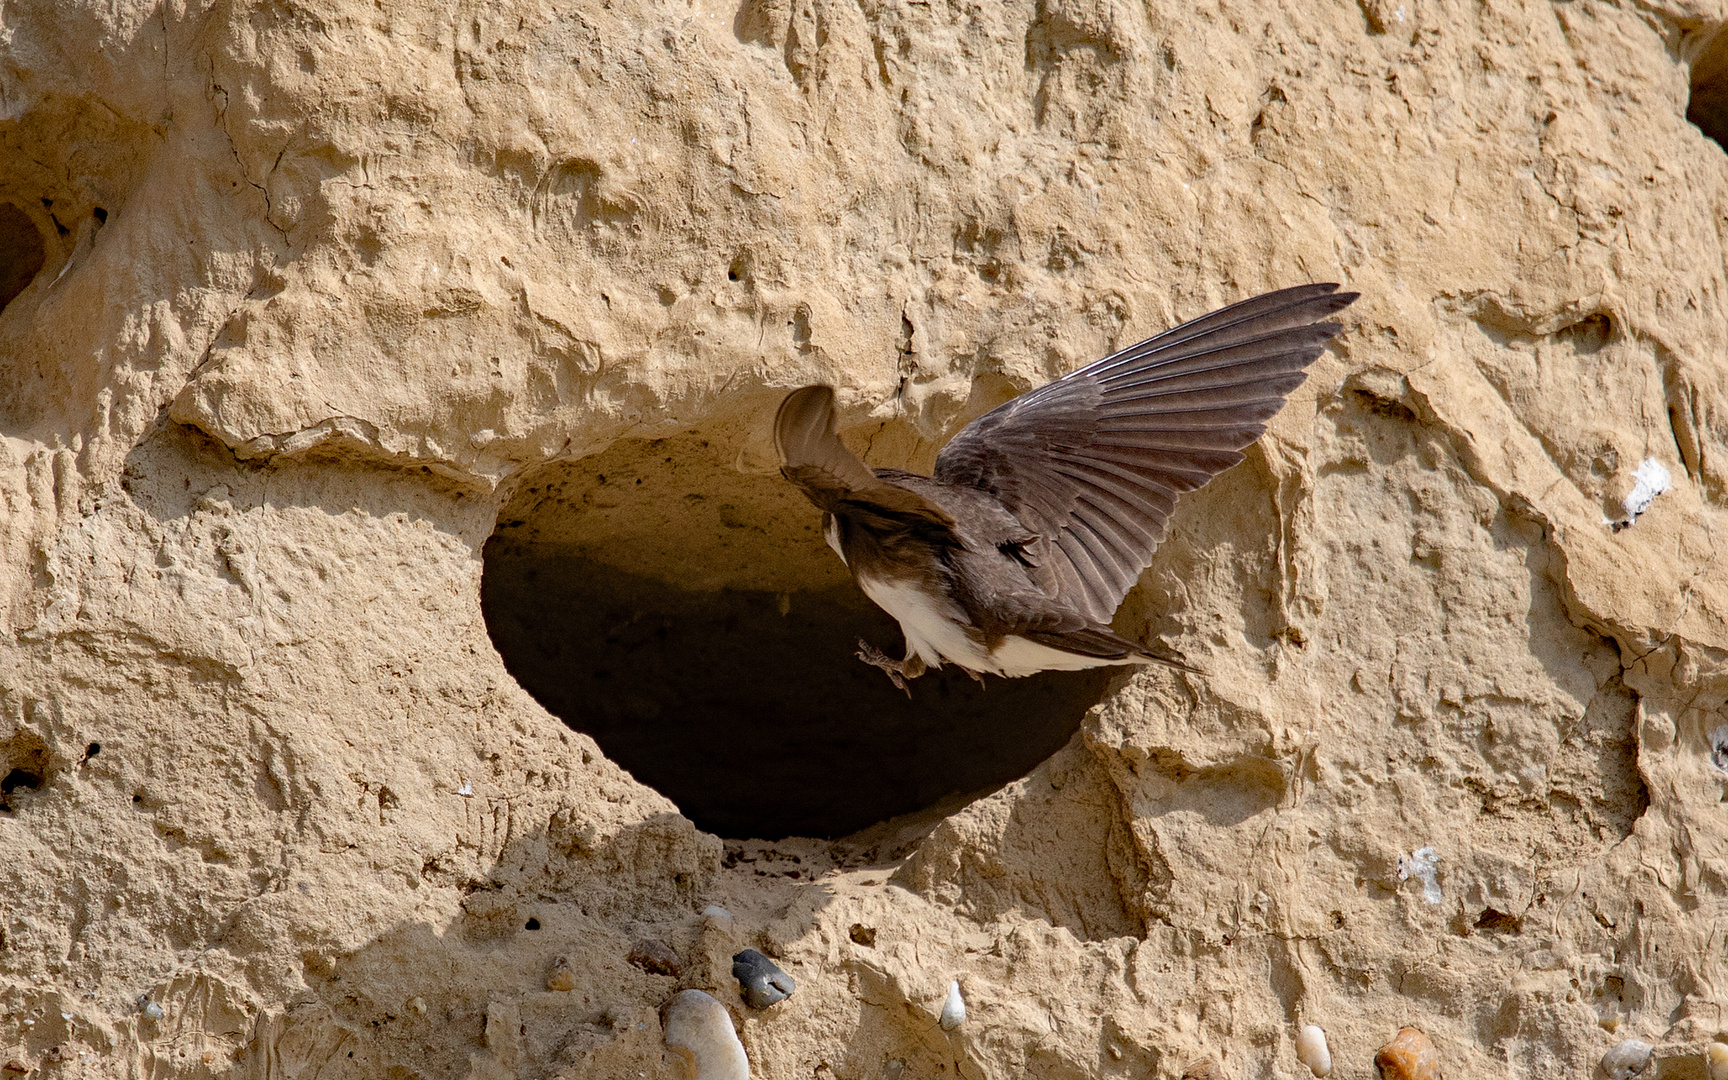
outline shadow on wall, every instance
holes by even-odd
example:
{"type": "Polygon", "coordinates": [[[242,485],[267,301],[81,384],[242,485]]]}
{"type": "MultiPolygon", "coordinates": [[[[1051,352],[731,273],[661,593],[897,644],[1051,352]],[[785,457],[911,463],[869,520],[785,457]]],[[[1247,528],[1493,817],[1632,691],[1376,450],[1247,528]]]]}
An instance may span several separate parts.
{"type": "Polygon", "coordinates": [[[818,513],[776,475],[750,476],[732,469],[707,442],[694,434],[666,441],[622,443],[596,458],[550,467],[523,485],[486,548],[482,603],[489,631],[507,666],[524,688],[572,727],[595,738],[607,755],[672,800],[703,829],[733,837],[840,836],[952,795],[994,787],[1023,775],[1066,743],[1109,682],[1108,670],[975,683],[957,670],[925,675],[905,695],[854,656],[860,637],[898,654],[899,627],[860,594],[820,537],[818,513]]]}

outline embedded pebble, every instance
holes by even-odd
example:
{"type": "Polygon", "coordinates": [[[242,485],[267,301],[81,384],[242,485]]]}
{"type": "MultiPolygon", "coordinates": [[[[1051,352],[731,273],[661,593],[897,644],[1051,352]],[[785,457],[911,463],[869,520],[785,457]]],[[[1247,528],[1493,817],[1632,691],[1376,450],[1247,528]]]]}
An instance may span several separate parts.
{"type": "Polygon", "coordinates": [[[1300,1062],[1308,1067],[1315,1077],[1326,1077],[1332,1072],[1332,1061],[1325,1032],[1318,1025],[1308,1024],[1299,1029],[1295,1041],[1296,1054],[1300,1062]]]}
{"type": "Polygon", "coordinates": [[[1381,1080],[1442,1080],[1439,1052],[1430,1039],[1419,1029],[1406,1026],[1399,1029],[1394,1038],[1377,1052],[1374,1061],[1381,1080]]]}
{"type": "Polygon", "coordinates": [[[20,1076],[27,1075],[31,1070],[30,1066],[15,1058],[7,1061],[4,1066],[0,1066],[0,1071],[9,1076],[20,1076]]]}
{"type": "Polygon", "coordinates": [[[146,1018],[156,1021],[163,1019],[166,1014],[164,1009],[158,1004],[153,1001],[146,1000],[142,1003],[141,1011],[146,1018]]]}
{"type": "Polygon", "coordinates": [[[949,990],[939,1015],[939,1025],[943,1030],[952,1031],[960,1027],[966,1021],[966,1007],[957,981],[951,981],[949,990]]]}
{"type": "Polygon", "coordinates": [[[1718,1041],[1710,1043],[1705,1055],[1709,1080],[1728,1080],[1728,1043],[1718,1041]]]}
{"type": "Polygon", "coordinates": [[[794,980],[763,954],[753,949],[746,949],[733,956],[732,976],[739,982],[745,1003],[755,1009],[765,1009],[789,997],[796,989],[794,980]]]}
{"type": "Polygon", "coordinates": [[[718,905],[709,905],[702,911],[702,917],[705,924],[713,928],[730,932],[734,923],[733,917],[728,910],[718,905]]]}
{"type": "Polygon", "coordinates": [[[648,973],[676,977],[682,975],[682,965],[678,954],[661,939],[642,939],[635,943],[627,957],[628,962],[648,973]]]}
{"type": "Polygon", "coordinates": [[[1652,1061],[1653,1047],[1649,1044],[1637,1039],[1629,1039],[1621,1042],[1608,1050],[1601,1059],[1601,1067],[1608,1080],[1626,1080],[1643,1072],[1652,1061]]]}
{"type": "Polygon", "coordinates": [[[406,1008],[418,1016],[423,1016],[426,1011],[426,1003],[422,997],[417,995],[410,998],[405,1002],[406,1008]]]}
{"type": "Polygon", "coordinates": [[[557,991],[569,991],[575,988],[577,981],[575,971],[568,957],[560,956],[553,961],[548,970],[546,985],[548,990],[557,991]]]}
{"type": "Polygon", "coordinates": [[[1182,1080],[1225,1080],[1225,1075],[1222,1068],[1214,1057],[1204,1057],[1193,1061],[1187,1065],[1182,1074],[1182,1080]]]}
{"type": "Polygon", "coordinates": [[[725,1006],[709,995],[697,990],[685,990],[674,996],[665,1008],[663,1016],[664,1041],[669,1049],[684,1062],[689,1080],[749,1080],[749,1062],[725,1006]]]}

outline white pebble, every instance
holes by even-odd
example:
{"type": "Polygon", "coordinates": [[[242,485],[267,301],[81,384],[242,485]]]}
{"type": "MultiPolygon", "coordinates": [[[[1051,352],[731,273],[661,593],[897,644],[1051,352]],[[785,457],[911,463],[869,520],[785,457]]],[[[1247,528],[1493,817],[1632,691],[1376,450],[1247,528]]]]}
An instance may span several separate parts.
{"type": "Polygon", "coordinates": [[[147,1001],[142,1008],[142,1012],[144,1016],[154,1021],[158,1021],[164,1018],[165,1014],[165,1010],[158,1004],[152,1001],[147,1001]]]}
{"type": "Polygon", "coordinates": [[[693,1080],[749,1080],[749,1062],[726,1008],[716,999],[698,990],[685,990],[674,996],[665,1009],[663,1020],[664,1039],[667,1047],[684,1060],[693,1080]]]}
{"type": "Polygon", "coordinates": [[[1706,1060],[1709,1080],[1728,1080],[1728,1043],[1717,1041],[1710,1044],[1706,1052],[1706,1060]]]}
{"type": "Polygon", "coordinates": [[[957,981],[951,981],[950,987],[939,1016],[939,1025],[943,1030],[952,1031],[961,1026],[966,1020],[966,1010],[964,1001],[957,981]]]}
{"type": "Polygon", "coordinates": [[[1609,1049],[1601,1059],[1602,1070],[1609,1080],[1626,1080],[1643,1072],[1652,1060],[1653,1046],[1640,1040],[1628,1039],[1609,1049]]]}
{"type": "Polygon", "coordinates": [[[1332,1072],[1332,1062],[1325,1032],[1318,1025],[1308,1024],[1299,1029],[1295,1041],[1296,1054],[1300,1062],[1308,1067],[1316,1077],[1326,1077],[1332,1072]]]}
{"type": "Polygon", "coordinates": [[[726,909],[718,905],[709,905],[702,911],[702,917],[705,924],[710,927],[722,931],[731,931],[734,921],[732,914],[726,909]]]}
{"type": "Polygon", "coordinates": [[[470,797],[473,795],[473,788],[471,782],[465,780],[456,792],[459,796],[470,797]]]}

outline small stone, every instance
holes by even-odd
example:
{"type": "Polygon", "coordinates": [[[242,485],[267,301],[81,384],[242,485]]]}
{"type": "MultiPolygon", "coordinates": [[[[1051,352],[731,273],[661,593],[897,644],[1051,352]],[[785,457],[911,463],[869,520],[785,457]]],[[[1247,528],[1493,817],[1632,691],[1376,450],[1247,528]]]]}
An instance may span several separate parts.
{"type": "Polygon", "coordinates": [[[1381,1080],[1443,1080],[1438,1050],[1426,1035],[1418,1029],[1406,1026],[1399,1029],[1394,1038],[1378,1051],[1374,1060],[1381,1080]]]}
{"type": "Polygon", "coordinates": [[[1728,1044],[1720,1041],[1715,1041],[1708,1046],[1705,1056],[1709,1080],[1728,1080],[1728,1044]]]}
{"type": "Polygon", "coordinates": [[[0,1072],[9,1078],[26,1076],[31,1072],[31,1068],[21,1060],[15,1058],[7,1061],[4,1066],[0,1066],[0,1072]]]}
{"type": "Polygon", "coordinates": [[[695,1080],[749,1080],[749,1062],[726,1008],[711,996],[698,990],[685,990],[674,996],[665,1008],[662,1021],[665,1045],[684,1063],[687,1076],[695,1080]]]}
{"type": "Polygon", "coordinates": [[[569,991],[575,988],[577,980],[575,971],[568,957],[560,956],[555,958],[549,968],[546,980],[546,985],[549,990],[558,991],[569,991]]]}
{"type": "Polygon", "coordinates": [[[635,943],[627,957],[629,963],[651,974],[678,977],[682,974],[681,960],[676,952],[662,940],[650,938],[641,940],[635,943]]]}
{"type": "Polygon", "coordinates": [[[72,1061],[74,1054],[68,1044],[56,1044],[43,1053],[43,1061],[51,1063],[60,1063],[72,1061]]]}
{"type": "Polygon", "coordinates": [[[1609,1080],[1627,1080],[1644,1072],[1652,1060],[1653,1050],[1652,1045],[1637,1039],[1628,1039],[1617,1044],[1606,1052],[1601,1059],[1601,1070],[1609,1080]]]}
{"type": "Polygon", "coordinates": [[[745,1003],[755,1009],[765,1009],[789,997],[795,990],[795,981],[763,954],[753,949],[746,949],[733,956],[732,976],[739,981],[745,1003]]]}
{"type": "Polygon", "coordinates": [[[966,1007],[957,981],[951,981],[950,987],[939,1016],[939,1026],[946,1031],[954,1031],[966,1021],[966,1007]]]}
{"type": "Polygon", "coordinates": [[[405,1004],[406,1008],[417,1016],[423,1016],[426,1011],[426,1003],[422,997],[417,995],[408,999],[405,1004]]]}
{"type": "Polygon", "coordinates": [[[1184,1070],[1181,1080],[1226,1080],[1223,1070],[1215,1058],[1209,1056],[1193,1060],[1184,1070]]]}
{"type": "Polygon", "coordinates": [[[1295,1041],[1295,1050],[1299,1061],[1308,1067],[1315,1077],[1326,1077],[1332,1072],[1332,1062],[1326,1036],[1323,1029],[1317,1025],[1309,1024],[1299,1029],[1295,1041]]]}
{"type": "Polygon", "coordinates": [[[849,937],[854,943],[866,947],[874,947],[877,939],[877,929],[861,924],[853,924],[849,930],[849,937]]]}
{"type": "Polygon", "coordinates": [[[734,923],[734,918],[728,910],[718,905],[709,905],[702,911],[702,918],[705,925],[709,928],[724,932],[730,932],[734,923]]]}

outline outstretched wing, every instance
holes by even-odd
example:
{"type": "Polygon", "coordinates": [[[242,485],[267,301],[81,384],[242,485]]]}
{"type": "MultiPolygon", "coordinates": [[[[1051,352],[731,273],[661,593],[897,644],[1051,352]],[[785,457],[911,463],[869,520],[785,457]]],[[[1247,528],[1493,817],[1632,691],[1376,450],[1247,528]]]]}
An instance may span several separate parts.
{"type": "Polygon", "coordinates": [[[1341,325],[1321,321],[1359,296],[1327,283],[1288,288],[1243,301],[1145,340],[1014,399],[971,423],[937,456],[935,479],[989,491],[1036,536],[1032,574],[1047,594],[1105,624],[1150,561],[1179,495],[1198,488],[1243,458],[1242,450],[1256,440],[1341,325]]]}
{"type": "Polygon", "coordinates": [[[811,502],[826,512],[852,515],[885,527],[912,525],[950,529],[955,523],[947,513],[915,492],[879,477],[843,444],[836,431],[833,406],[834,392],[829,386],[817,385],[794,390],[780,405],[774,425],[774,437],[783,475],[804,492],[811,502]]]}

